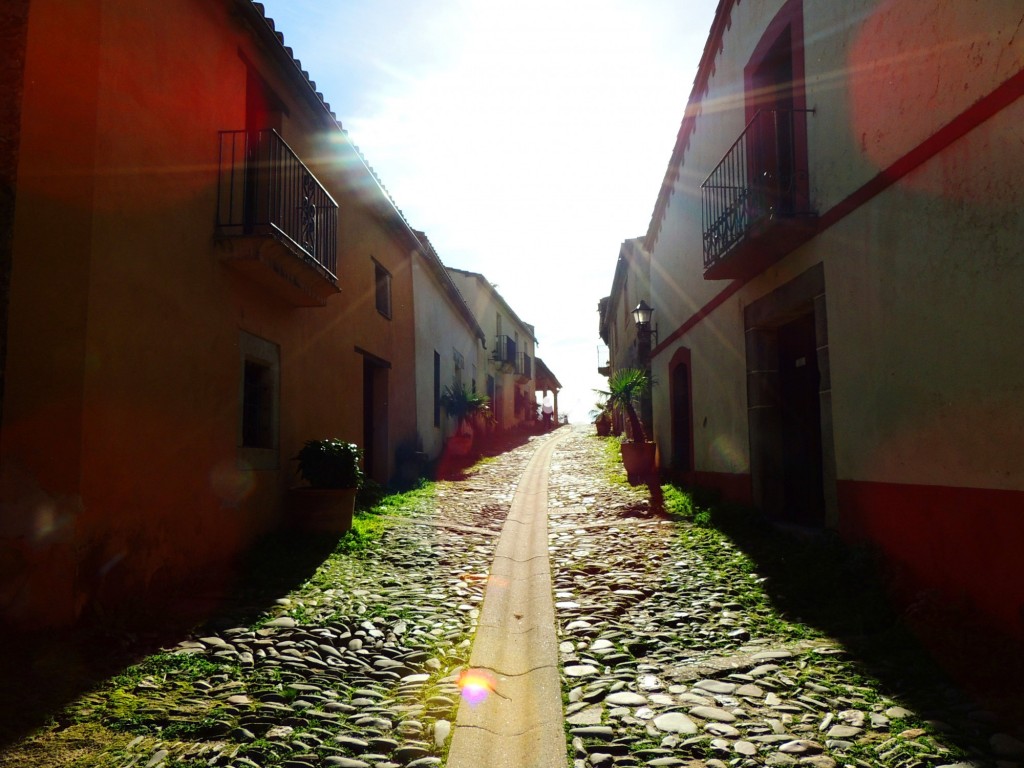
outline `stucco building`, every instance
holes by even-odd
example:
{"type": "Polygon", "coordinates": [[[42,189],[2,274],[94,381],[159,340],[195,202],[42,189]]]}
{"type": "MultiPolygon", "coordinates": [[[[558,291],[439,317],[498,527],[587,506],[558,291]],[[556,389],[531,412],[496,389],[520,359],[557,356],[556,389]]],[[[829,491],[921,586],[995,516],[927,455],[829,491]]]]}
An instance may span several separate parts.
{"type": "Polygon", "coordinates": [[[445,387],[464,387],[471,391],[482,391],[478,377],[487,369],[485,348],[486,334],[425,235],[419,234],[424,248],[413,255],[413,287],[415,303],[415,330],[416,340],[418,444],[429,460],[434,460],[442,453],[445,440],[460,427],[443,409],[441,400],[445,387]]]}
{"type": "Polygon", "coordinates": [[[1018,332],[1024,277],[1024,182],[1024,48],[1019,3],[940,0],[769,0],[757,2],[720,1],[643,247],[651,255],[649,303],[657,310],[661,335],[653,351],[655,429],[662,469],[756,505],[776,520],[837,530],[877,544],[906,584],[970,603],[1005,629],[1024,632],[1024,583],[1014,565],[1024,533],[1024,408],[1024,335],[1018,332]]]}
{"type": "Polygon", "coordinates": [[[497,430],[504,431],[526,424],[532,424],[536,417],[535,347],[537,343],[534,327],[522,321],[501,295],[482,274],[449,267],[449,272],[487,336],[486,366],[480,373],[483,389],[491,400],[491,406],[497,430]]]}
{"type": "Polygon", "coordinates": [[[35,624],[62,623],[200,573],[207,582],[258,534],[286,522],[288,488],[298,482],[292,457],[307,438],[338,437],[364,445],[367,474],[383,482],[393,474],[396,446],[418,435],[414,288],[424,272],[436,273],[429,250],[411,230],[259,5],[245,0],[187,0],[153,5],[119,0],[34,0],[27,6],[24,69],[15,74],[20,112],[13,205],[0,201],[11,225],[3,260],[10,272],[0,445],[2,508],[0,519],[0,610],[9,618],[35,624]]]}
{"type": "Polygon", "coordinates": [[[631,313],[641,301],[650,301],[650,256],[643,248],[643,238],[633,238],[622,242],[616,264],[610,294],[599,301],[599,334],[608,348],[607,364],[599,367],[599,373],[608,376],[621,369],[635,367],[643,363],[639,358],[637,338],[631,313]]]}

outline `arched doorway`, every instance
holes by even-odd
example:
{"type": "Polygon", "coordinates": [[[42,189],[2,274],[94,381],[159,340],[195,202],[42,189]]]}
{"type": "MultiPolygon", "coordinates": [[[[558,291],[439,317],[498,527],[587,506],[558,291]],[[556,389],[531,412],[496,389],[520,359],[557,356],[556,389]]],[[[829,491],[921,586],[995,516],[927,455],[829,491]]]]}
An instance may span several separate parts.
{"type": "Polygon", "coordinates": [[[681,477],[693,471],[693,442],[690,349],[682,348],[675,352],[669,363],[670,392],[671,444],[671,469],[674,476],[681,477]]]}

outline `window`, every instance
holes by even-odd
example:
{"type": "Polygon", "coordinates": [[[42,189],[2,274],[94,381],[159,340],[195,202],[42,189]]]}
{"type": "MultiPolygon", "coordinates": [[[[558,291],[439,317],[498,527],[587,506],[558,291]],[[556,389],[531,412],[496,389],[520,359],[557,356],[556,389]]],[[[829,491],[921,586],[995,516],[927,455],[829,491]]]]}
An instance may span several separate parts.
{"type": "Polygon", "coordinates": [[[278,345],[242,331],[240,339],[240,412],[238,434],[241,461],[250,469],[278,469],[280,355],[278,345]]]}
{"type": "Polygon", "coordinates": [[[434,424],[435,428],[440,428],[441,424],[441,358],[439,353],[435,351],[433,361],[434,366],[433,370],[434,424]]]}
{"type": "Polygon", "coordinates": [[[246,447],[273,449],[273,377],[272,368],[261,361],[246,360],[244,364],[243,379],[243,405],[242,444],[246,447]]]}
{"type": "Polygon", "coordinates": [[[392,315],[391,290],[391,276],[389,272],[374,260],[375,280],[375,298],[377,311],[384,316],[390,319],[392,315]]]}
{"type": "Polygon", "coordinates": [[[453,350],[453,385],[457,388],[461,388],[463,381],[463,371],[465,364],[463,355],[457,350],[453,350]]]}
{"type": "Polygon", "coordinates": [[[747,171],[756,178],[770,180],[771,203],[777,215],[790,216],[809,212],[806,110],[806,97],[804,85],[804,34],[801,1],[787,0],[766,29],[744,70],[745,86],[745,112],[747,125],[752,125],[755,156],[747,160],[752,167],[747,171]]]}

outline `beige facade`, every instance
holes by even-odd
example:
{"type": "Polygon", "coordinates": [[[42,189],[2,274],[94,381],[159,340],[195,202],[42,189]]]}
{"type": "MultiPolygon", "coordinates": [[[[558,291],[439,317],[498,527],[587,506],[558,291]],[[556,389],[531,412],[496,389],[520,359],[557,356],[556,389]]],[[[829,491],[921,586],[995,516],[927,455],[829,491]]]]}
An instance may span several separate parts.
{"type": "Polygon", "coordinates": [[[638,352],[636,327],[631,313],[641,301],[651,304],[650,269],[650,255],[644,250],[642,238],[633,238],[623,242],[620,247],[610,294],[599,302],[599,334],[608,348],[608,362],[598,370],[603,375],[609,376],[616,371],[641,365],[638,352]]]}
{"type": "Polygon", "coordinates": [[[838,528],[850,537],[871,539],[910,582],[967,598],[1000,625],[1020,633],[1024,593],[1007,568],[1024,531],[1024,470],[1016,459],[1024,448],[1024,411],[1019,407],[1024,336],[1017,332],[1024,267],[1017,255],[1024,232],[1024,154],[1019,151],[1024,121],[1024,51],[1018,3],[777,0],[763,3],[721,2],[644,244],[651,255],[651,303],[658,311],[661,336],[653,354],[655,430],[663,469],[758,505],[779,521],[838,528]]]}
{"type": "Polygon", "coordinates": [[[533,326],[523,322],[482,274],[450,268],[449,273],[475,315],[487,338],[486,371],[481,373],[484,390],[491,399],[492,410],[497,429],[503,431],[534,424],[536,416],[535,349],[537,343],[533,326]]]}
{"type": "Polygon", "coordinates": [[[33,0],[29,10],[14,223],[0,459],[3,463],[0,610],[15,621],[60,624],[203,572],[207,581],[258,534],[287,522],[287,488],[298,483],[291,458],[306,439],[336,436],[365,446],[367,473],[383,482],[392,475],[396,445],[415,439],[417,428],[413,296],[417,239],[257,5],[239,0],[189,0],[155,5],[109,0],[73,3],[33,0]]]}

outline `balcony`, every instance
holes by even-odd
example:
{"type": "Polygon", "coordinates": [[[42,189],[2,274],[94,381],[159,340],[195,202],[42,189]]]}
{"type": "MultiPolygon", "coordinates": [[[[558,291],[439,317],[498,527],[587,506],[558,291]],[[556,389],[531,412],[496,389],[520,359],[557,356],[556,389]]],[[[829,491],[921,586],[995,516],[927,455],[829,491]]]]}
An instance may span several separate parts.
{"type": "Polygon", "coordinates": [[[532,358],[524,352],[519,354],[516,370],[517,375],[521,378],[525,380],[531,379],[533,377],[532,368],[532,358]]]}
{"type": "Polygon", "coordinates": [[[510,337],[503,335],[496,337],[496,341],[494,350],[492,354],[492,359],[497,363],[500,370],[506,373],[512,373],[516,372],[517,358],[517,346],[515,341],[510,337]]]}
{"type": "Polygon", "coordinates": [[[806,113],[812,110],[762,110],[757,112],[744,131],[702,185],[704,279],[748,278],[759,273],[808,240],[815,233],[816,213],[810,208],[806,154],[806,113]]]}
{"type": "Polygon", "coordinates": [[[329,297],[339,292],[336,274],[338,219],[338,205],[276,131],[221,131],[216,233],[223,250],[223,262],[266,287],[294,306],[324,306],[329,297]]]}

